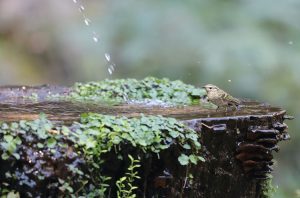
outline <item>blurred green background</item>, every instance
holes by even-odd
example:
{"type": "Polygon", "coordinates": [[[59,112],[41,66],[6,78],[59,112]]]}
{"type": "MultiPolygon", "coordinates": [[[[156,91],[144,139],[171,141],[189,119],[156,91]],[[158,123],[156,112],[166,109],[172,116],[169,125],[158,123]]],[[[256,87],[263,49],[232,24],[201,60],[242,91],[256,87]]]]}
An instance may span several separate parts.
{"type": "Polygon", "coordinates": [[[300,0],[254,0],[250,1],[244,0],[166,0],[162,1],[154,0],[143,1],[135,0],[94,0],[73,2],[73,0],[51,0],[46,1],[34,0],[0,0],[0,84],[22,84],[35,85],[48,83],[53,84],[70,85],[77,81],[85,81],[133,77],[141,79],[147,76],[167,77],[173,80],[178,79],[198,86],[208,83],[216,84],[238,97],[255,99],[282,107],[297,119],[288,123],[292,140],[281,143],[281,151],[276,156],[274,185],[278,187],[275,197],[300,197],[300,157],[299,153],[300,125],[297,124],[300,114],[300,0]],[[104,53],[109,53],[116,66],[114,74],[109,75],[108,69],[109,65],[104,58],[104,53]],[[89,18],[90,26],[85,25],[84,17],[89,18]],[[95,34],[100,42],[92,41],[95,34]],[[83,12],[79,11],[81,5],[85,6],[83,12]]]}

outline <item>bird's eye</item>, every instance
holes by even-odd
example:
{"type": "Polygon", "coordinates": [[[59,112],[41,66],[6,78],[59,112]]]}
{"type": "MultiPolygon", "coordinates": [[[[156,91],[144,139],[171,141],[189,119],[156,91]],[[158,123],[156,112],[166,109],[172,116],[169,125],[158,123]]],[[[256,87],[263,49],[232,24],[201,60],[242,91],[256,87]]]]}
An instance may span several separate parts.
{"type": "Polygon", "coordinates": [[[209,87],[210,91],[212,88],[213,87],[209,87]]]}

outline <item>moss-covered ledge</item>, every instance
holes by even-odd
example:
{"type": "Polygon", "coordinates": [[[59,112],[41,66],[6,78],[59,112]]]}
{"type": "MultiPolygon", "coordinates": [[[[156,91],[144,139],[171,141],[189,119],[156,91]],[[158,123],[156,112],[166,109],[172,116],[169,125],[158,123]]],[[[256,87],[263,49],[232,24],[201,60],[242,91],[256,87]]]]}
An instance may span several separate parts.
{"type": "Polygon", "coordinates": [[[69,99],[95,101],[112,101],[118,103],[122,103],[127,101],[136,102],[149,102],[154,101],[158,103],[163,103],[167,105],[200,105],[200,100],[206,93],[204,89],[195,87],[191,85],[186,84],[179,80],[175,81],[171,81],[166,78],[160,79],[152,77],[148,77],[142,80],[130,79],[108,80],[98,82],[80,83],[76,83],[72,88],[72,90],[67,97],[69,99]]]}
{"type": "Polygon", "coordinates": [[[122,80],[112,80],[82,84],[78,83],[71,87],[45,86],[38,87],[16,86],[0,87],[0,118],[2,122],[0,132],[0,147],[1,161],[0,186],[2,195],[21,195],[25,197],[47,196],[54,197],[58,196],[111,197],[266,197],[272,192],[269,179],[274,151],[278,151],[278,142],[289,138],[284,120],[289,118],[282,109],[250,101],[244,101],[239,110],[224,112],[215,110],[213,105],[201,101],[205,98],[205,90],[177,81],[171,81],[167,79],[158,79],[150,77],[140,81],[132,79],[122,80]]]}
{"type": "Polygon", "coordinates": [[[183,83],[184,82],[178,80],[172,81],[166,78],[160,79],[152,77],[148,77],[142,80],[130,79],[104,80],[104,81],[81,83],[76,83],[70,87],[64,87],[45,85],[37,87],[25,86],[8,86],[0,87],[1,92],[0,95],[0,100],[3,102],[7,102],[18,99],[19,102],[24,101],[40,102],[45,101],[74,101],[98,103],[114,105],[125,103],[137,103],[169,106],[188,105],[198,105],[202,102],[200,99],[204,97],[206,93],[204,89],[183,83]]]}
{"type": "Polygon", "coordinates": [[[111,197],[126,197],[143,196],[145,192],[138,188],[139,183],[147,183],[151,171],[150,166],[141,166],[143,163],[160,159],[163,150],[177,150],[173,155],[177,158],[174,162],[186,167],[195,165],[204,160],[200,153],[201,144],[198,133],[172,118],[165,118],[158,116],[142,116],[138,118],[131,118],[110,116],[92,113],[81,115],[81,122],[74,122],[71,126],[56,125],[42,116],[34,121],[23,121],[1,124],[0,133],[1,157],[0,186],[2,194],[15,191],[21,193],[22,196],[35,197],[42,196],[67,196],[102,197],[106,196],[111,197]]]}

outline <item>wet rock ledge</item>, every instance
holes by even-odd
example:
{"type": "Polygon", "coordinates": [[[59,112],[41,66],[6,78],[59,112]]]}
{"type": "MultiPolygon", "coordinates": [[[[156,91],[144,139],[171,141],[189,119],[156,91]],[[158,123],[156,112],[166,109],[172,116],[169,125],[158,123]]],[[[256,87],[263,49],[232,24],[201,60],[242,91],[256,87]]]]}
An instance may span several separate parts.
{"type": "Polygon", "coordinates": [[[78,84],[72,87],[42,86],[38,87],[16,86],[0,87],[0,156],[0,195],[12,195],[24,197],[150,197],[193,197],[197,198],[216,197],[243,197],[248,198],[269,197],[271,189],[269,178],[272,172],[273,152],[279,152],[278,142],[290,139],[284,121],[291,119],[283,109],[252,101],[244,101],[237,111],[217,111],[210,105],[202,104],[200,100],[206,96],[203,90],[176,81],[160,80],[152,78],[143,80],[140,86],[137,81],[110,81],[105,84],[78,84]],[[173,106],[166,102],[170,99],[180,105],[173,106]],[[115,100],[107,102],[112,95],[115,100]],[[123,93],[115,94],[110,89],[123,93]],[[136,95],[130,95],[133,88],[136,95]],[[125,95],[127,102],[122,101],[125,95]],[[174,91],[173,87],[180,88],[174,91]]]}

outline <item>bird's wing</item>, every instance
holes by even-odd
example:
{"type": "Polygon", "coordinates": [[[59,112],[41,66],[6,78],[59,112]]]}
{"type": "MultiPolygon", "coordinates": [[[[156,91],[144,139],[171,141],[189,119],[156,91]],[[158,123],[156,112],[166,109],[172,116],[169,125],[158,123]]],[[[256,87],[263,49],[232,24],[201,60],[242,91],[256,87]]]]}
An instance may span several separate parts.
{"type": "Polygon", "coordinates": [[[236,105],[239,105],[241,102],[239,99],[235,98],[228,94],[225,96],[225,99],[232,103],[236,105]]]}

